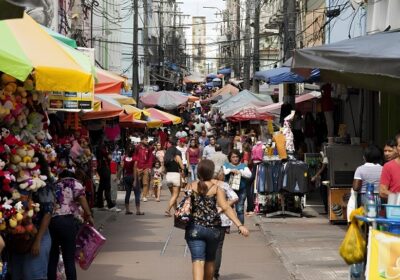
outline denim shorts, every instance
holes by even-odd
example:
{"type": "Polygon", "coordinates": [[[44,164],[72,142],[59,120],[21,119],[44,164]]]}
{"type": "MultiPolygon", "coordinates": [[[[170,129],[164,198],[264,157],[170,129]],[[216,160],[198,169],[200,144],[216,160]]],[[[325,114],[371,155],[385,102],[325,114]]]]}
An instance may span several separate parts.
{"type": "Polygon", "coordinates": [[[191,253],[192,258],[192,262],[197,261],[204,261],[211,262],[215,260],[216,253],[219,241],[220,235],[220,228],[208,227],[197,225],[190,225],[186,230],[185,234],[185,238],[191,253]]]}

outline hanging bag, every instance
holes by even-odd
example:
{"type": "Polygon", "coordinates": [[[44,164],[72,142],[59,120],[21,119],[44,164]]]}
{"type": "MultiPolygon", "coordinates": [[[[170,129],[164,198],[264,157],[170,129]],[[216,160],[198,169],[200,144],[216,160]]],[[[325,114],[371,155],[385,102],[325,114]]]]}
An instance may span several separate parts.
{"type": "Polygon", "coordinates": [[[339,249],[340,256],[343,258],[348,265],[359,263],[363,261],[365,257],[366,246],[366,242],[361,233],[360,229],[360,225],[355,216],[361,211],[358,209],[351,214],[351,222],[343,241],[339,249]]]}
{"type": "Polygon", "coordinates": [[[351,193],[347,206],[347,221],[350,222],[351,220],[351,214],[357,207],[357,199],[358,193],[352,189],[351,188],[351,193]]]}
{"type": "Polygon", "coordinates": [[[192,220],[192,196],[191,198],[192,190],[190,189],[188,190],[187,190],[184,197],[177,207],[174,214],[174,226],[181,229],[186,229],[186,228],[192,220]]]}
{"type": "Polygon", "coordinates": [[[238,191],[240,188],[241,176],[240,172],[239,174],[231,174],[229,180],[229,185],[233,190],[238,191]]]}

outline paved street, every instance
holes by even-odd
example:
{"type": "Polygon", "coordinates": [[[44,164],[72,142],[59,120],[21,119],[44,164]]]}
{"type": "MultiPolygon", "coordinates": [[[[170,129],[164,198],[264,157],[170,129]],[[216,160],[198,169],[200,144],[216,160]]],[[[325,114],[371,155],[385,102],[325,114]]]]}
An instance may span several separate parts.
{"type": "Polygon", "coordinates": [[[289,272],[298,280],[347,280],[349,269],[342,259],[339,255],[338,250],[341,242],[345,234],[346,226],[342,225],[334,225],[330,224],[326,216],[320,214],[315,210],[322,211],[322,206],[320,207],[306,207],[303,218],[273,218],[257,217],[263,231],[270,245],[281,258],[289,272]]]}
{"type": "MultiPolygon", "coordinates": [[[[143,203],[144,216],[127,216],[122,212],[118,214],[104,211],[94,213],[98,228],[102,224],[104,224],[103,234],[107,237],[107,242],[88,271],[79,271],[78,279],[111,279],[122,280],[127,279],[146,280],[169,279],[184,280],[191,279],[191,268],[190,253],[187,249],[183,235],[184,231],[172,227],[172,218],[167,218],[162,215],[168,197],[165,191],[161,203],[151,201],[143,203]]],[[[253,219],[248,219],[247,224],[251,230],[251,235],[247,240],[236,233],[228,235],[225,242],[221,279],[275,279],[284,280],[295,279],[288,272],[281,260],[276,253],[273,247],[269,246],[267,240],[260,229],[255,223],[253,219]]],[[[123,191],[118,196],[118,200],[122,203],[123,191]]]]}

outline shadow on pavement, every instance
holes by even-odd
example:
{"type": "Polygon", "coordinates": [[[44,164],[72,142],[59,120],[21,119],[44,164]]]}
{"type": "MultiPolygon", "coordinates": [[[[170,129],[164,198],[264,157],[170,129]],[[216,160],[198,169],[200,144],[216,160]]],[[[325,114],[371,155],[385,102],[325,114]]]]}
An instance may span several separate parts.
{"type": "Polygon", "coordinates": [[[219,279],[222,280],[229,280],[227,279],[231,280],[246,279],[254,279],[254,278],[248,275],[244,274],[234,273],[235,274],[221,275],[219,279]]]}
{"type": "Polygon", "coordinates": [[[91,269],[87,271],[80,270],[79,274],[79,278],[82,279],[96,279],[101,280],[105,279],[120,280],[153,280],[150,278],[135,278],[135,275],[125,276],[120,276],[116,275],[120,269],[121,267],[122,266],[110,265],[106,265],[102,264],[100,265],[92,264],[90,268],[91,269]],[[94,270],[95,270],[97,275],[102,275],[94,277],[93,276],[90,270],[94,270]]]}

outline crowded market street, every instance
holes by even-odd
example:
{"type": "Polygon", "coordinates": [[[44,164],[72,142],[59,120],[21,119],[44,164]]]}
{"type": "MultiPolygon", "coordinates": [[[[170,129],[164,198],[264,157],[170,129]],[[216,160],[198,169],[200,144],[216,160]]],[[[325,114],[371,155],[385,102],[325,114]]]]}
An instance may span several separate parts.
{"type": "Polygon", "coordinates": [[[33,0],[0,0],[0,280],[247,280],[400,280],[400,16],[400,0],[33,0]]]}

